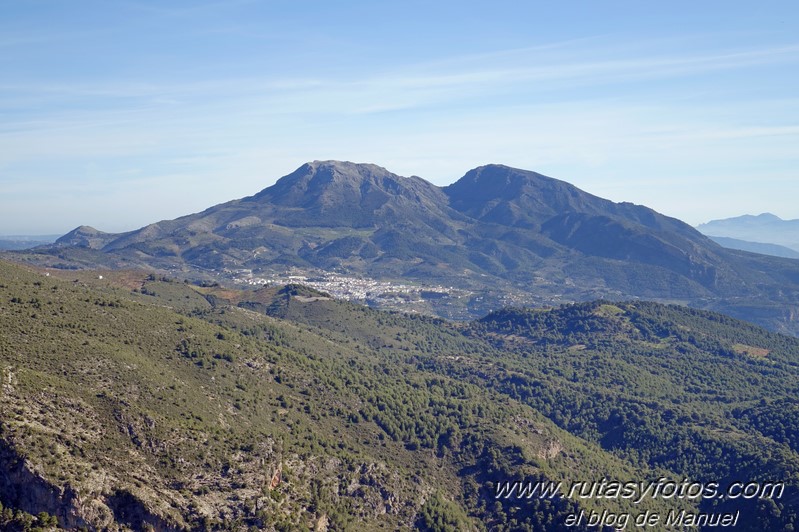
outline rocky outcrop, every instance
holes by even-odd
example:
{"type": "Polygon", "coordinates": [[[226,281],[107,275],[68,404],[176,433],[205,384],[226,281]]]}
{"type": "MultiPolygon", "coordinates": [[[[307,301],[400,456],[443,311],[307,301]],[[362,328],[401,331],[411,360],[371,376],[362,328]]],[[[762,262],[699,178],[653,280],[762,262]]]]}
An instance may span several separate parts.
{"type": "Polygon", "coordinates": [[[7,440],[0,438],[0,500],[4,505],[16,508],[35,515],[41,512],[46,512],[57,517],[61,526],[68,528],[74,528],[90,525],[81,516],[78,510],[81,504],[78,494],[68,485],[62,488],[56,487],[36,472],[32,466],[25,458],[19,454],[7,440]]]}
{"type": "Polygon", "coordinates": [[[149,529],[157,531],[170,532],[184,530],[181,526],[173,524],[150,511],[145,504],[128,491],[120,490],[105,496],[84,498],[68,484],[62,487],[55,485],[38,473],[30,462],[13,447],[7,439],[0,438],[0,501],[5,506],[22,510],[33,515],[45,512],[56,517],[60,526],[66,529],[112,530],[116,529],[115,524],[123,524],[135,530],[149,529]]]}

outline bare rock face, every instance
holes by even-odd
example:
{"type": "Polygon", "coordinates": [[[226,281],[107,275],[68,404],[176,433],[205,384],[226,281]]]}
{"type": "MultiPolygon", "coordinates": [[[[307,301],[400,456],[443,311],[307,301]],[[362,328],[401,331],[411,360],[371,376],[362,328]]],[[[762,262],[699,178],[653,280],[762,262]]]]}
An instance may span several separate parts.
{"type": "Polygon", "coordinates": [[[0,438],[0,490],[4,495],[4,500],[7,505],[15,507],[32,514],[36,514],[42,511],[57,516],[63,527],[75,527],[88,526],[87,522],[81,517],[79,509],[80,501],[76,493],[68,486],[64,488],[59,488],[51,484],[36,472],[28,461],[17,453],[8,441],[0,438]]]}
{"type": "Polygon", "coordinates": [[[135,529],[143,528],[148,525],[157,531],[174,531],[183,530],[183,527],[176,526],[168,523],[165,519],[151,512],[141,501],[128,491],[123,490],[119,490],[114,493],[105,497],[106,503],[112,511],[117,522],[123,523],[128,525],[135,529]]]}
{"type": "Polygon", "coordinates": [[[138,529],[148,526],[157,531],[179,531],[185,528],[171,523],[150,511],[143,502],[127,491],[119,490],[110,495],[83,497],[68,484],[62,488],[52,483],[35,471],[33,465],[17,453],[11,444],[5,439],[0,439],[0,490],[5,504],[34,515],[45,512],[56,517],[61,527],[68,529],[75,529],[85,527],[91,529],[115,529],[115,523],[122,524],[138,529]]]}

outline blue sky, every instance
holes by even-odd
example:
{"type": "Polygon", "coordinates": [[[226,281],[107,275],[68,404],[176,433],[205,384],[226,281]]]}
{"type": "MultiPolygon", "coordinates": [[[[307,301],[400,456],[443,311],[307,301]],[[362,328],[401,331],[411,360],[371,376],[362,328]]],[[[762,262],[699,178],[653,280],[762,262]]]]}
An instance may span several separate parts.
{"type": "Polygon", "coordinates": [[[542,172],[614,201],[632,201],[695,224],[716,218],[769,211],[785,218],[799,218],[799,6],[796,2],[626,2],[604,1],[528,2],[222,1],[86,1],[0,0],[0,234],[63,233],[82,223],[116,233],[203,209],[217,203],[255,193],[309,160],[336,159],[376,163],[402,175],[419,175],[438,185],[450,184],[476,165],[499,163],[542,172]]]}

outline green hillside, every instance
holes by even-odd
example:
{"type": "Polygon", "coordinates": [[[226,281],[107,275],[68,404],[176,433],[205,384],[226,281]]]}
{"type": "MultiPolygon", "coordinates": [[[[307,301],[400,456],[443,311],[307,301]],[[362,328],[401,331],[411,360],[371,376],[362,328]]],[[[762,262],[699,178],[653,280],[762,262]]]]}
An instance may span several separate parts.
{"type": "Polygon", "coordinates": [[[238,291],[135,272],[39,272],[0,262],[0,495],[2,527],[21,530],[58,524],[67,528],[154,530],[557,530],[588,529],[587,524],[567,526],[569,516],[605,511],[626,515],[741,511],[739,529],[790,529],[796,518],[799,455],[795,420],[799,342],[714,314],[661,305],[594,303],[546,311],[506,310],[465,326],[427,317],[377,311],[340,301],[301,286],[238,291]],[[498,497],[497,490],[507,481],[558,481],[567,486],[580,481],[656,482],[662,476],[677,482],[784,481],[788,485],[779,497],[753,501],[652,497],[498,497]]]}
{"type": "MultiPolygon", "coordinates": [[[[379,166],[338,161],[316,161],[306,164],[254,195],[213,206],[197,213],[158,222],[127,233],[113,234],[82,225],[48,246],[3,255],[15,261],[57,268],[141,268],[229,282],[293,273],[311,277],[333,272],[357,279],[366,278],[396,284],[415,283],[427,288],[442,287],[453,297],[426,298],[421,309],[443,317],[472,320],[505,305],[541,306],[555,302],[645,298],[719,311],[780,332],[799,335],[799,261],[725,249],[686,224],[644,206],[601,199],[570,184],[533,172],[494,164],[473,169],[448,187],[438,187],[420,178],[398,176],[379,166]]],[[[394,309],[394,304],[372,300],[371,305],[394,309]]]]}

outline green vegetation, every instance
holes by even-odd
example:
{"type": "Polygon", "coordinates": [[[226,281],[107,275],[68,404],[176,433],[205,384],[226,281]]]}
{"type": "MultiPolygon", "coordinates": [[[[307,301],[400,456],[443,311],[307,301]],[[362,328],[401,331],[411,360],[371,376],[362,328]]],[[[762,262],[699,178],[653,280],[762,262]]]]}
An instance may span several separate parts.
{"type": "MultiPolygon", "coordinates": [[[[799,341],[714,313],[644,302],[610,304],[598,302],[569,306],[548,311],[508,310],[493,313],[471,327],[470,333],[490,341],[504,353],[497,370],[482,368],[478,376],[463,366],[438,369],[458,373],[464,380],[481,383],[534,407],[563,428],[590,441],[639,466],[658,467],[705,482],[716,481],[724,485],[738,481],[787,481],[787,494],[773,504],[779,509],[768,517],[752,518],[750,525],[787,530],[796,525],[799,454],[796,422],[799,362],[799,341]]],[[[765,512],[763,500],[738,503],[749,512],[765,512]]],[[[709,511],[728,507],[718,501],[705,501],[703,508],[709,511]]]]}
{"type": "Polygon", "coordinates": [[[0,528],[5,531],[12,532],[44,532],[50,530],[58,526],[58,521],[56,517],[50,515],[45,512],[41,512],[35,516],[18,509],[16,510],[6,507],[0,502],[0,528]]]}
{"type": "Polygon", "coordinates": [[[65,526],[195,529],[338,530],[518,530],[565,529],[566,516],[581,511],[643,512],[743,510],[741,522],[750,528],[790,530],[795,524],[799,461],[796,430],[799,342],[713,313],[647,303],[593,303],[548,310],[508,309],[467,325],[429,317],[382,312],[330,299],[328,295],[298,286],[243,292],[137,272],[62,272],[52,277],[0,262],[0,502],[23,515],[37,515],[65,526]],[[786,481],[786,495],[773,501],[697,501],[647,498],[640,503],[614,498],[496,499],[497,486],[507,481],[647,481],[661,477],[701,481],[786,481]]]}
{"type": "MultiPolygon", "coordinates": [[[[93,268],[183,271],[189,276],[216,281],[238,277],[244,270],[266,277],[295,267],[311,275],[319,270],[388,281],[400,279],[430,286],[453,287],[469,297],[440,297],[430,291],[409,308],[455,319],[475,319],[508,304],[535,306],[556,301],[585,301],[603,298],[647,298],[718,311],[782,332],[799,335],[799,322],[788,309],[796,308],[799,291],[799,262],[725,249],[682,222],[638,205],[612,202],[589,194],[565,182],[532,172],[492,164],[472,170],[451,186],[439,188],[417,177],[400,177],[378,166],[331,161],[317,162],[304,165],[254,196],[219,204],[198,213],[155,223],[125,234],[108,234],[82,225],[61,238],[54,245],[7,254],[15,260],[55,268],[93,268]]],[[[398,303],[370,297],[370,304],[393,308],[398,303]]]]}

